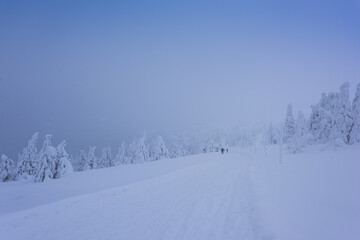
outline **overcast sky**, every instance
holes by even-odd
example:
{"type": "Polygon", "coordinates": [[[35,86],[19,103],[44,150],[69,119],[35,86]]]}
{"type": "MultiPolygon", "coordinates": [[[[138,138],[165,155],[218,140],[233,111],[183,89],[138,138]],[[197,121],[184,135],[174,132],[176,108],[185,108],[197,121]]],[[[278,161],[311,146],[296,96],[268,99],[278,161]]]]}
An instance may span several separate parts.
{"type": "Polygon", "coordinates": [[[295,112],[302,110],[309,116],[310,106],[319,100],[321,92],[336,91],[343,82],[350,81],[353,93],[356,85],[360,80],[360,0],[320,1],[255,1],[62,1],[11,1],[1,0],[0,5],[0,152],[15,156],[27,142],[33,132],[38,131],[42,134],[53,133],[56,142],[66,138],[72,151],[92,144],[102,146],[140,135],[144,131],[159,131],[207,125],[215,126],[219,125],[250,124],[283,120],[288,102],[292,102],[295,112]]]}

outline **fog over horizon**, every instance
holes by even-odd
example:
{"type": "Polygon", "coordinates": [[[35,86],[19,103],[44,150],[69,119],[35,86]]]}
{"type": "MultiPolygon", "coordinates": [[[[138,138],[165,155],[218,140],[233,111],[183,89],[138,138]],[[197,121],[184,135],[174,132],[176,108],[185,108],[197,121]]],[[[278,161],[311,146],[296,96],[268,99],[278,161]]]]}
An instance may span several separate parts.
{"type": "Polygon", "coordinates": [[[80,149],[93,145],[101,147],[106,145],[119,146],[122,140],[129,141],[145,132],[156,134],[185,129],[214,128],[228,128],[236,126],[253,126],[259,124],[282,121],[285,116],[287,103],[293,103],[294,114],[301,109],[309,118],[310,106],[319,100],[322,92],[338,91],[341,84],[348,81],[351,86],[351,100],[360,79],[360,1],[298,1],[294,2],[278,1],[274,4],[263,1],[182,1],[178,3],[163,1],[140,2],[88,1],[0,1],[0,152],[15,158],[34,132],[39,131],[43,140],[44,134],[53,134],[55,144],[64,139],[68,142],[69,153],[77,154],[80,149]]]}

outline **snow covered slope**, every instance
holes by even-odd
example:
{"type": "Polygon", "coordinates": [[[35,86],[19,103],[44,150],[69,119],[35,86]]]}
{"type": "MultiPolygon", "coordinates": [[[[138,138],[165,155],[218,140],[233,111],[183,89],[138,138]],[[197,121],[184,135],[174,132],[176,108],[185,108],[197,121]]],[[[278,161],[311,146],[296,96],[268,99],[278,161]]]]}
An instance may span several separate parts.
{"type": "Polygon", "coordinates": [[[282,164],[279,164],[279,146],[274,147],[240,150],[234,150],[224,155],[216,153],[198,155],[138,165],[123,166],[74,174],[66,178],[42,184],[20,183],[0,184],[1,196],[0,237],[6,239],[172,239],[282,239],[286,240],[307,239],[360,239],[360,193],[359,184],[360,150],[359,146],[323,149],[323,146],[314,146],[297,155],[282,154],[282,164]]]}
{"type": "Polygon", "coordinates": [[[253,216],[252,193],[246,158],[239,158],[238,154],[221,155],[217,154],[208,154],[200,157],[206,156],[207,161],[184,168],[168,174],[104,191],[70,198],[50,204],[10,214],[4,215],[0,218],[0,232],[5,234],[8,239],[28,239],[30,235],[34,239],[195,239],[256,239],[258,232],[256,220],[253,216]]]}
{"type": "Polygon", "coordinates": [[[254,159],[254,164],[252,178],[257,195],[258,205],[263,211],[262,220],[264,227],[273,233],[276,239],[285,240],[317,240],[321,239],[332,240],[337,240],[341,239],[354,240],[360,239],[360,145],[356,145],[339,147],[333,144],[308,147],[304,152],[297,154],[284,154],[280,165],[279,163],[279,150],[279,146],[268,149],[267,157],[262,153],[258,153],[254,159]]]}
{"type": "Polygon", "coordinates": [[[74,196],[88,193],[97,192],[106,189],[120,186],[144,180],[166,174],[187,167],[211,161],[214,157],[211,155],[203,155],[191,156],[174,159],[170,159],[167,161],[159,161],[148,163],[131,165],[123,165],[109,168],[99,169],[83,172],[77,172],[59,179],[51,180],[47,182],[35,184],[32,181],[27,183],[21,182],[10,182],[4,183],[0,182],[0,215],[33,207],[38,206],[74,196]]]}

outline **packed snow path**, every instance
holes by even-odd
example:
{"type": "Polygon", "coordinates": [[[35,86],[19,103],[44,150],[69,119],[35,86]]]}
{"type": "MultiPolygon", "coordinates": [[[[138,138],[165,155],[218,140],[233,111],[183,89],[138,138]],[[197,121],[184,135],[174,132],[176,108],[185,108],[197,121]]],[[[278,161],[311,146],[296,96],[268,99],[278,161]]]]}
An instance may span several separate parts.
{"type": "Polygon", "coordinates": [[[194,165],[154,178],[95,193],[70,198],[38,207],[14,213],[4,215],[0,217],[0,231],[6,239],[114,239],[118,240],[123,239],[197,239],[261,239],[257,220],[254,213],[253,196],[248,170],[248,160],[246,156],[233,153],[223,155],[217,154],[208,154],[209,161],[201,164],[194,165]]]}

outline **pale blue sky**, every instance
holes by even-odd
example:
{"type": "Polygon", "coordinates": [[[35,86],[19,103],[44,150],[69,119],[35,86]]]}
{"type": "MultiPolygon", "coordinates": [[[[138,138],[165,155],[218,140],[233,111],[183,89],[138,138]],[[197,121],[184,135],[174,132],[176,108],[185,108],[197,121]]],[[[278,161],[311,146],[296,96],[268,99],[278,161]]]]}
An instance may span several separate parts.
{"type": "Polygon", "coordinates": [[[115,145],[121,140],[138,136],[144,130],[153,131],[182,128],[195,125],[248,124],[282,120],[288,103],[292,101],[295,111],[302,110],[308,114],[311,105],[319,99],[321,92],[336,91],[343,82],[349,81],[353,92],[360,79],[360,1],[196,1],[11,1],[1,0],[0,5],[0,152],[16,156],[33,132],[52,133],[56,140],[67,139],[71,151],[93,144],[101,146],[110,144],[115,145]]]}

